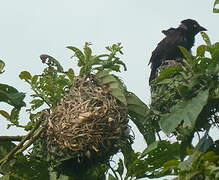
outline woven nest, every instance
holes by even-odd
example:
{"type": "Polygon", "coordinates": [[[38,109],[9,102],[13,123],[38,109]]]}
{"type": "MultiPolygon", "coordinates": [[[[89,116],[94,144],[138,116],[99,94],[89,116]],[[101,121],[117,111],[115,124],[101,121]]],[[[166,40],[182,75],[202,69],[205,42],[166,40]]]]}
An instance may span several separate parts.
{"type": "Polygon", "coordinates": [[[67,156],[72,156],[76,157],[85,155],[89,157],[96,155],[102,156],[111,155],[119,150],[118,143],[126,142],[129,136],[128,129],[129,131],[127,110],[126,106],[119,101],[109,93],[108,88],[103,86],[98,85],[93,76],[88,77],[78,77],[75,82],[73,87],[69,91],[61,100],[59,104],[54,111],[50,114],[44,135],[46,139],[47,146],[47,150],[50,154],[60,158],[63,158],[67,156]]]}

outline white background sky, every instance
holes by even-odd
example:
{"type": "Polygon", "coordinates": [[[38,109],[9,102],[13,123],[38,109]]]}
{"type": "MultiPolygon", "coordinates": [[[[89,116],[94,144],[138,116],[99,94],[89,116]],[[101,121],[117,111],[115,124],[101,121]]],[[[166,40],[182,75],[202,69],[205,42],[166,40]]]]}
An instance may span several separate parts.
{"type": "MultiPolygon", "coordinates": [[[[73,65],[71,57],[72,52],[64,47],[71,45],[82,48],[85,41],[93,43],[92,47],[95,53],[101,53],[105,51],[104,47],[114,43],[121,42],[124,46],[122,59],[127,65],[128,71],[120,74],[129,90],[137,94],[145,103],[149,104],[150,100],[150,94],[148,80],[150,69],[147,65],[152,51],[164,36],[160,30],[178,26],[181,20],[189,18],[197,20],[200,24],[208,29],[208,34],[213,42],[219,41],[219,25],[218,27],[219,14],[212,14],[213,1],[205,0],[185,0],[181,1],[171,0],[166,1],[162,0],[157,1],[151,0],[65,0],[39,0],[35,1],[27,0],[22,0],[16,1],[9,0],[0,2],[0,59],[4,60],[6,64],[5,73],[0,76],[0,82],[9,84],[15,87],[21,91],[30,94],[29,86],[18,77],[19,73],[25,69],[33,73],[41,73],[43,67],[38,55],[46,53],[58,59],[67,68],[73,65]]],[[[7,132],[5,129],[7,122],[0,116],[0,135],[15,135],[23,133],[23,132],[11,127],[7,132]]],[[[139,135],[137,135],[135,145],[135,150],[140,151],[145,147],[143,141],[139,135]]],[[[204,43],[199,34],[196,37],[196,46],[204,43]]],[[[28,118],[24,112],[21,118],[21,122],[25,123],[28,118]]],[[[0,109],[4,109],[5,105],[0,102],[0,109]]],[[[30,98],[25,98],[27,103],[30,98]]],[[[219,135],[215,133],[214,137],[219,135]]]]}

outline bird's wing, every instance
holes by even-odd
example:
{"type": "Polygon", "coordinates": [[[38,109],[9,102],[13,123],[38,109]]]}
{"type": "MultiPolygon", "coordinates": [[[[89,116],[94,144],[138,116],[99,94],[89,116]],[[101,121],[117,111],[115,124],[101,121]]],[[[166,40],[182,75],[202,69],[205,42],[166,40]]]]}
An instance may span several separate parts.
{"type": "Polygon", "coordinates": [[[165,58],[168,58],[171,54],[172,52],[174,55],[174,51],[178,50],[178,46],[185,46],[186,40],[185,36],[180,32],[175,31],[168,35],[161,41],[160,41],[155,49],[152,53],[152,55],[150,59],[149,64],[151,63],[153,65],[154,63],[158,63],[160,66],[159,61],[165,60],[165,58]]]}
{"type": "Polygon", "coordinates": [[[175,32],[176,28],[170,28],[166,30],[162,30],[161,32],[165,35],[167,36],[170,35],[175,32]]]}
{"type": "Polygon", "coordinates": [[[150,80],[154,79],[156,77],[156,73],[157,69],[162,63],[163,61],[168,59],[169,58],[176,58],[180,52],[179,47],[178,49],[179,44],[180,46],[184,46],[186,40],[182,33],[179,31],[175,30],[173,33],[173,31],[169,34],[161,41],[160,41],[155,49],[152,53],[152,55],[150,59],[149,64],[151,63],[151,73],[150,80]]]}

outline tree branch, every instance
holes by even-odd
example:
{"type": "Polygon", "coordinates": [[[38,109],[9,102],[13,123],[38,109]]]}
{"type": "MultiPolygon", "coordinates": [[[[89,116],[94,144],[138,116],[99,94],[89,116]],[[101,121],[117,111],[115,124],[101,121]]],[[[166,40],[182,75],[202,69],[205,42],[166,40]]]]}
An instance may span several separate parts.
{"type": "Polygon", "coordinates": [[[18,150],[19,152],[20,148],[21,150],[24,144],[27,140],[32,138],[34,136],[34,132],[38,129],[42,122],[45,118],[46,117],[45,112],[43,112],[40,118],[36,123],[35,125],[29,133],[22,139],[20,143],[9,152],[4,158],[0,160],[0,164],[3,163],[4,163],[11,159],[17,152],[18,150]]]}
{"type": "Polygon", "coordinates": [[[22,141],[22,139],[26,136],[0,136],[0,142],[9,141],[22,141]]]}
{"type": "Polygon", "coordinates": [[[43,127],[41,127],[35,134],[34,136],[30,138],[30,139],[22,148],[18,150],[15,154],[16,155],[23,152],[24,151],[30,146],[32,145],[35,140],[39,137],[45,128],[43,127]]]}

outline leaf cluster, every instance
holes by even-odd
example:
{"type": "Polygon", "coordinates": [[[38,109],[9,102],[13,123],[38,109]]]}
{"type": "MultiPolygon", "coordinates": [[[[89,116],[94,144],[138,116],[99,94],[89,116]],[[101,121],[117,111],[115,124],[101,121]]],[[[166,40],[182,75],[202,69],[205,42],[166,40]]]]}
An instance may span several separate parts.
{"type": "MultiPolygon", "coordinates": [[[[29,179],[27,177],[53,179],[73,179],[90,177],[90,179],[122,179],[131,179],[147,177],[151,178],[160,177],[167,175],[177,175],[183,179],[217,179],[219,175],[218,164],[218,142],[213,140],[209,134],[210,127],[218,127],[219,93],[219,43],[212,44],[207,34],[201,33],[206,44],[199,46],[196,51],[196,55],[193,56],[187,51],[183,47],[179,47],[184,55],[185,59],[182,66],[173,66],[163,68],[159,75],[152,84],[151,88],[152,96],[152,101],[150,108],[144,103],[133,93],[128,91],[127,88],[120,78],[112,73],[114,71],[119,73],[122,66],[126,71],[126,65],[119,59],[118,54],[122,54],[122,47],[120,43],[107,47],[108,54],[93,55],[90,47],[90,43],[85,43],[84,49],[81,50],[73,46],[66,47],[73,51],[80,68],[79,76],[92,76],[115,97],[127,107],[129,117],[134,123],[144,138],[148,146],[143,153],[134,152],[130,144],[121,145],[121,150],[123,157],[119,159],[117,167],[112,168],[109,161],[100,163],[83,172],[80,170],[75,170],[73,174],[70,173],[68,177],[52,171],[45,152],[46,147],[40,142],[39,131],[33,132],[32,139],[24,146],[33,144],[33,149],[30,149],[28,155],[23,155],[22,149],[16,153],[16,158],[12,158],[6,163],[1,164],[0,173],[4,174],[3,178],[14,179],[29,179]],[[177,138],[177,142],[172,143],[159,137],[161,130],[168,136],[173,135],[177,138]],[[201,131],[205,133],[194,148],[192,142],[194,134],[201,131]],[[181,162],[187,155],[187,160],[181,162]],[[78,175],[74,174],[78,171],[78,175]]],[[[51,56],[44,54],[40,56],[42,63],[47,64],[42,74],[34,75],[27,71],[21,72],[19,77],[29,84],[33,92],[30,110],[30,122],[24,127],[28,131],[32,131],[44,111],[51,112],[58,105],[60,100],[68,91],[74,85],[76,76],[72,67],[65,71],[59,61],[51,56]]],[[[24,95],[14,88],[4,84],[0,84],[1,89],[0,94],[0,101],[4,102],[14,107],[14,111],[16,110],[14,119],[18,119],[19,109],[25,105],[23,101],[24,95]]],[[[8,152],[17,147],[12,142],[0,143],[0,158],[7,156],[8,152]]],[[[0,110],[0,114],[9,119],[13,116],[0,110]]],[[[67,173],[72,172],[67,163],[63,168],[67,173]]],[[[4,63],[0,61],[0,73],[3,73],[4,63]]],[[[66,157],[66,161],[70,163],[70,157],[66,157]]],[[[19,127],[16,123],[17,121],[11,121],[19,127]]]]}
{"type": "MultiPolygon", "coordinates": [[[[216,154],[214,161],[207,161],[205,158],[208,154],[217,153],[217,148],[212,148],[217,146],[208,133],[211,127],[218,128],[218,116],[219,104],[218,94],[219,76],[218,78],[219,70],[219,44],[217,43],[212,44],[207,34],[202,32],[202,36],[206,44],[198,47],[196,51],[196,55],[192,56],[185,48],[179,47],[185,58],[182,66],[173,66],[164,68],[160,73],[156,80],[152,84],[151,90],[152,96],[152,102],[150,108],[151,112],[155,115],[150,117],[157,120],[161,131],[168,135],[174,135],[179,141],[178,160],[183,160],[187,155],[189,158],[185,163],[194,165],[185,170],[179,163],[174,165],[177,173],[181,177],[185,179],[191,179],[195,178],[204,179],[209,179],[217,177],[218,157],[216,154]],[[200,131],[205,133],[205,134],[194,149],[192,142],[195,133],[199,133],[200,131]],[[210,170],[208,169],[208,165],[213,168],[210,170]],[[193,149],[191,154],[188,149],[193,149]]],[[[169,172],[169,175],[173,175],[173,172],[169,172]]]]}
{"type": "Polygon", "coordinates": [[[66,47],[74,52],[74,56],[76,56],[78,60],[78,65],[80,68],[80,72],[79,74],[80,76],[89,74],[94,71],[98,71],[107,70],[119,72],[121,67],[122,65],[125,71],[127,70],[126,66],[120,59],[117,55],[118,54],[122,54],[124,53],[120,50],[124,47],[121,46],[121,43],[111,45],[105,48],[109,51],[109,54],[94,55],[92,54],[92,50],[90,47],[91,43],[87,43],[86,41],[83,52],[81,50],[76,47],[72,46],[70,46],[66,47]]]}
{"type": "MultiPolygon", "coordinates": [[[[19,125],[18,119],[19,121],[19,113],[22,107],[26,106],[25,101],[24,103],[25,94],[21,92],[20,92],[15,88],[7,84],[0,83],[0,103],[5,103],[11,106],[12,108],[11,112],[9,113],[6,111],[2,109],[0,109],[0,115],[7,119],[10,123],[8,125],[9,128],[12,125],[20,126],[19,125]]],[[[4,73],[4,70],[5,64],[1,59],[0,61],[0,74],[4,73]]]]}
{"type": "Polygon", "coordinates": [[[151,88],[152,98],[152,102],[149,109],[144,106],[140,106],[141,102],[134,105],[138,98],[132,95],[128,105],[130,108],[130,116],[134,115],[132,119],[144,137],[148,145],[143,153],[134,153],[131,148],[127,149],[123,149],[124,163],[120,163],[117,171],[117,175],[124,176],[124,172],[120,173],[119,169],[127,168],[127,173],[125,173],[125,179],[149,177],[151,178],[160,177],[167,175],[178,175],[179,179],[218,179],[218,168],[219,164],[218,149],[218,141],[214,141],[209,134],[209,130],[213,127],[218,128],[218,110],[219,104],[218,94],[219,54],[218,56],[219,48],[218,43],[212,44],[206,33],[201,33],[206,44],[199,46],[196,51],[196,55],[192,56],[185,48],[179,46],[185,58],[182,66],[172,66],[163,68],[159,75],[153,83],[151,88]],[[169,142],[164,140],[156,141],[155,136],[158,131],[164,132],[167,136],[174,135],[178,141],[174,143],[169,142]],[[199,132],[205,133],[203,137],[199,139],[198,144],[194,147],[192,143],[195,133],[199,134],[199,132]],[[188,160],[182,161],[186,156],[188,160]]]}
{"type": "Polygon", "coordinates": [[[202,35],[207,45],[202,45],[197,48],[196,55],[194,58],[183,47],[179,47],[186,58],[184,61],[184,66],[177,68],[170,67],[161,72],[159,76],[156,80],[152,86],[152,102],[151,106],[160,116],[160,123],[161,128],[166,134],[170,134],[172,132],[178,127],[185,129],[186,127],[190,131],[197,130],[201,127],[206,127],[207,128],[209,124],[215,124],[215,118],[219,105],[216,101],[218,100],[218,79],[219,65],[218,61],[219,57],[219,43],[211,44],[208,36],[202,31],[202,35]],[[164,96],[169,92],[170,96],[164,96]],[[210,57],[206,56],[207,53],[210,57]]]}

